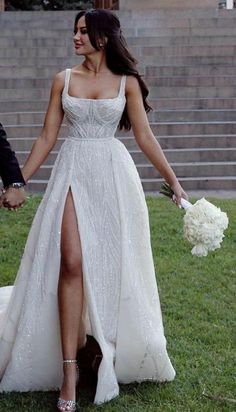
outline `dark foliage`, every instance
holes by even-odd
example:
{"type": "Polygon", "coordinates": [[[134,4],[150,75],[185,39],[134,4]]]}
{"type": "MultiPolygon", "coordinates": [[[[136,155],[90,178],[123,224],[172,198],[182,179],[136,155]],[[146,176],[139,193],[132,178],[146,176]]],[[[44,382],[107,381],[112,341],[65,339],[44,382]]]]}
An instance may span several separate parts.
{"type": "Polygon", "coordinates": [[[82,0],[78,1],[72,0],[6,0],[5,9],[8,11],[21,11],[26,10],[24,11],[41,10],[84,10],[93,7],[93,0],[82,0]]]}

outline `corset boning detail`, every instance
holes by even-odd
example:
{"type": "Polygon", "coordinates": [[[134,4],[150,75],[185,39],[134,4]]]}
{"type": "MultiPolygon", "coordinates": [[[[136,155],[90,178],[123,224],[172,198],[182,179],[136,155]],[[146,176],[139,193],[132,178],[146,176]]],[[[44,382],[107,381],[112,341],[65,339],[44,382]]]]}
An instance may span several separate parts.
{"type": "Polygon", "coordinates": [[[66,123],[68,127],[68,139],[77,140],[96,140],[100,139],[102,140],[111,139],[115,133],[125,106],[125,96],[119,96],[113,99],[100,99],[96,100],[90,99],[81,99],[70,96],[66,93],[63,93],[62,100],[66,123]]]}
{"type": "Polygon", "coordinates": [[[111,139],[113,136],[114,138],[115,130],[117,130],[111,127],[110,128],[106,127],[100,127],[94,126],[88,123],[87,123],[80,126],[76,124],[76,127],[72,126],[69,126],[68,135],[67,139],[76,140],[104,140],[111,139]]]}

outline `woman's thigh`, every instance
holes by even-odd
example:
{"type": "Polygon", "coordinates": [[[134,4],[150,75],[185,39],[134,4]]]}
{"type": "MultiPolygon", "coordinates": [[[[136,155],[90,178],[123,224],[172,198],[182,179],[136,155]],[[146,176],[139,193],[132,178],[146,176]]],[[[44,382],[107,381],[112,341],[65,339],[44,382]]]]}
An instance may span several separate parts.
{"type": "Polygon", "coordinates": [[[61,231],[61,266],[65,271],[70,272],[73,276],[74,272],[78,272],[78,268],[82,268],[82,253],[78,222],[74,205],[74,202],[71,190],[69,190],[67,196],[63,215],[61,231]]]}

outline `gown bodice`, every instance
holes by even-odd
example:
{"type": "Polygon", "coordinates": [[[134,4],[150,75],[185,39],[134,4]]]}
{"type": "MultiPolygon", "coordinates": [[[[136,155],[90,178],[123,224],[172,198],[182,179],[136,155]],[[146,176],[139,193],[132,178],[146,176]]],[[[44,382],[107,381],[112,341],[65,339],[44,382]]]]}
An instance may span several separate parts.
{"type": "Polygon", "coordinates": [[[114,98],[98,99],[89,99],[70,96],[68,92],[71,69],[66,69],[65,84],[62,96],[62,103],[65,115],[66,123],[69,128],[68,139],[91,140],[102,140],[114,137],[118,125],[124,109],[126,101],[125,96],[125,85],[126,77],[124,74],[121,78],[120,86],[118,95],[114,98]]]}

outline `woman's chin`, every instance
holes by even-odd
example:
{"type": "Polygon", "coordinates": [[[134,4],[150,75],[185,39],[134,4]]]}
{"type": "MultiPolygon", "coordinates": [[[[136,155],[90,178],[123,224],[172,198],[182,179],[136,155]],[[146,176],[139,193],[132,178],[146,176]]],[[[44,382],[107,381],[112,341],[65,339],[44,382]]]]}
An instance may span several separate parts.
{"type": "Polygon", "coordinates": [[[83,55],[84,54],[82,50],[82,48],[79,48],[75,49],[75,54],[78,55],[83,55]]]}

